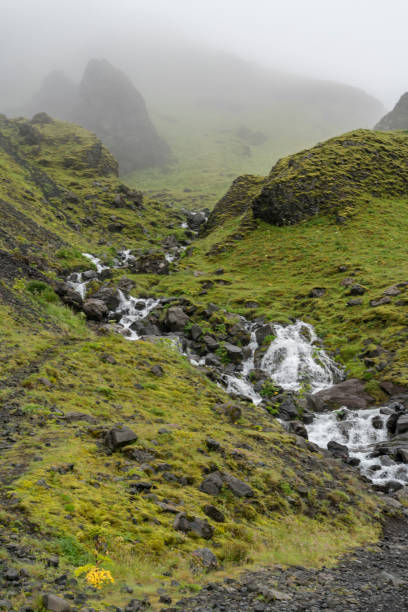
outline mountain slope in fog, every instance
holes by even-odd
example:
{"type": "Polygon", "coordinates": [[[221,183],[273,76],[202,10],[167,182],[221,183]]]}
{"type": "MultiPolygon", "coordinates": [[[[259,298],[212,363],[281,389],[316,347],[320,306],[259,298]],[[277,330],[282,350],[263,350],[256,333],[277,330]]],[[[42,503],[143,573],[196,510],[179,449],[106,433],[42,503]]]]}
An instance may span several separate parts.
{"type": "Polygon", "coordinates": [[[46,112],[55,117],[75,122],[97,134],[112,151],[119,161],[121,171],[125,173],[152,166],[161,166],[170,160],[170,149],[166,143],[158,134],[149,116],[144,99],[127,76],[105,60],[92,59],[87,66],[79,86],[74,83],[60,71],[55,71],[46,77],[30,105],[30,112],[46,112]]]}
{"type": "Polygon", "coordinates": [[[379,121],[375,127],[375,129],[382,130],[408,130],[408,92],[403,94],[398,102],[395,106],[393,110],[388,113],[379,121]]]}

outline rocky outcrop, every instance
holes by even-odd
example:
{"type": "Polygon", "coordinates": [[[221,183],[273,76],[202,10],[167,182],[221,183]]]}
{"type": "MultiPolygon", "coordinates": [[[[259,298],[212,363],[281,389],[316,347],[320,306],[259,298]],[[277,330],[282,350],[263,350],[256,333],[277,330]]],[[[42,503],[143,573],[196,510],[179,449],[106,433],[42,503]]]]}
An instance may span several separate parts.
{"type": "Polygon", "coordinates": [[[408,136],[401,134],[381,134],[367,130],[358,130],[329,140],[310,149],[280,160],[272,169],[261,192],[254,200],[252,205],[255,217],[277,226],[294,224],[318,214],[334,214],[339,222],[344,222],[355,207],[360,203],[364,205],[368,197],[401,196],[408,194],[408,170],[405,161],[408,150],[408,136]]]}
{"type": "Polygon", "coordinates": [[[108,61],[93,59],[88,63],[79,86],[71,81],[60,71],[54,71],[44,80],[39,92],[35,95],[28,108],[30,113],[46,112],[53,117],[77,123],[95,133],[109,149],[119,162],[121,173],[128,173],[137,169],[167,164],[171,157],[170,147],[158,134],[149,116],[144,99],[125,74],[111,65],[108,61]]]}
{"type": "Polygon", "coordinates": [[[376,125],[374,129],[379,130],[408,130],[408,91],[401,96],[401,97],[397,104],[395,105],[394,109],[385,115],[376,125]]]}
{"type": "Polygon", "coordinates": [[[96,133],[119,161],[121,172],[127,173],[137,169],[153,166],[161,166],[170,160],[170,150],[168,146],[159,136],[149,117],[144,99],[124,73],[114,67],[105,60],[92,59],[88,64],[79,87],[79,106],[76,114],[79,124],[96,133]]]}

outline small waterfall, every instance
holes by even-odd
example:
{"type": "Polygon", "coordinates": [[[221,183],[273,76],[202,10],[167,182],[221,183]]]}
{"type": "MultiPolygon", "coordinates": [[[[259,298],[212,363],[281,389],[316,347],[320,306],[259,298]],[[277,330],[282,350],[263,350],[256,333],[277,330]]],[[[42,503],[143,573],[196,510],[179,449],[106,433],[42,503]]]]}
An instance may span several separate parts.
{"type": "Polygon", "coordinates": [[[67,284],[84,299],[86,295],[86,288],[88,281],[84,281],[82,273],[72,273],[67,279],[67,284]]]}
{"type": "Polygon", "coordinates": [[[318,339],[312,326],[301,321],[288,326],[274,325],[276,337],[271,343],[261,362],[261,369],[268,374],[275,383],[286,390],[297,391],[304,386],[313,393],[331,386],[342,379],[342,372],[330,357],[321,348],[314,345],[318,339]]]}
{"type": "Polygon", "coordinates": [[[347,447],[351,458],[357,458],[360,462],[359,466],[361,473],[370,479],[375,484],[383,484],[393,479],[407,486],[408,480],[408,465],[395,462],[389,457],[371,457],[377,444],[388,441],[387,422],[390,416],[381,413],[381,408],[377,408],[362,410],[349,410],[344,408],[339,411],[320,414],[316,414],[312,423],[306,426],[309,440],[322,448],[327,448],[328,442],[334,441],[347,447]]]}
{"type": "Polygon", "coordinates": [[[97,273],[100,275],[103,270],[108,269],[108,266],[106,266],[102,264],[100,259],[88,253],[82,253],[83,256],[87,258],[95,265],[97,273]]]}
{"type": "MultiPolygon", "coordinates": [[[[275,337],[261,361],[258,369],[265,373],[270,380],[283,389],[290,391],[297,391],[306,385],[308,390],[312,393],[329,387],[342,378],[342,371],[325,352],[314,344],[318,339],[312,326],[301,321],[298,321],[292,325],[284,326],[276,324],[274,327],[275,337]]],[[[251,340],[244,350],[246,357],[242,364],[242,373],[238,375],[232,375],[224,376],[228,392],[233,393],[246,397],[258,405],[262,400],[262,396],[255,391],[249,377],[251,371],[255,369],[255,356],[259,346],[256,337],[257,325],[248,323],[248,331],[251,331],[251,340]]]]}
{"type": "Polygon", "coordinates": [[[137,321],[140,321],[146,318],[151,311],[158,306],[160,300],[151,298],[143,299],[142,298],[126,297],[121,290],[118,290],[120,300],[120,304],[114,314],[116,313],[121,316],[117,324],[123,329],[122,333],[130,340],[136,340],[140,338],[136,331],[132,329],[132,325],[137,321]]]}

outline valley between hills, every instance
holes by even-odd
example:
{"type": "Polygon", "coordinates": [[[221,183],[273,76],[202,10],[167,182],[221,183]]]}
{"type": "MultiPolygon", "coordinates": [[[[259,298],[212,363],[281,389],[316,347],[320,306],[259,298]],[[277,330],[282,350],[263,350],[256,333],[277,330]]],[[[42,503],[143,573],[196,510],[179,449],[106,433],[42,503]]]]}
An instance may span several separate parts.
{"type": "Polygon", "coordinates": [[[235,178],[225,195],[210,207],[208,193],[199,207],[184,190],[181,201],[172,201],[171,190],[141,192],[134,174],[119,177],[117,160],[91,131],[39,112],[31,119],[0,117],[0,419],[2,460],[0,468],[0,608],[12,610],[200,610],[393,610],[407,607],[408,571],[404,563],[408,489],[408,267],[408,137],[406,131],[356,129],[279,160],[266,176],[247,174],[235,178]],[[362,452],[352,440],[357,429],[370,448],[362,452]]]}

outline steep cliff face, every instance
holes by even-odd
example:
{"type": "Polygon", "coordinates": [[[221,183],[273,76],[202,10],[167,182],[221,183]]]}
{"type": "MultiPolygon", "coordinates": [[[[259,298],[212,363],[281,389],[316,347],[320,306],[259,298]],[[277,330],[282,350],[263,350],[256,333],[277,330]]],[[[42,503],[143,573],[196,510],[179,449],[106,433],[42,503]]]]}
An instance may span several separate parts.
{"type": "Polygon", "coordinates": [[[408,91],[402,95],[400,99],[392,111],[388,113],[376,124],[375,129],[380,130],[408,130],[408,91]]]}
{"type": "Polygon", "coordinates": [[[149,117],[144,99],[124,73],[115,68],[107,60],[93,60],[89,61],[79,87],[79,105],[77,111],[77,122],[97,134],[117,158],[123,173],[146,167],[163,165],[169,160],[170,150],[168,146],[159,136],[149,117]]]}
{"type": "Polygon", "coordinates": [[[74,122],[94,132],[113,153],[119,162],[121,173],[127,173],[135,170],[153,166],[162,166],[170,160],[171,154],[169,146],[158,134],[151,120],[143,97],[124,73],[112,66],[108,61],[94,59],[88,63],[79,86],[70,80],[61,71],[54,71],[45,79],[39,91],[35,96],[29,106],[29,112],[34,113],[45,111],[53,117],[74,122]]]}

